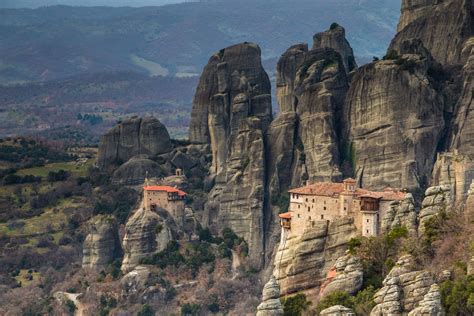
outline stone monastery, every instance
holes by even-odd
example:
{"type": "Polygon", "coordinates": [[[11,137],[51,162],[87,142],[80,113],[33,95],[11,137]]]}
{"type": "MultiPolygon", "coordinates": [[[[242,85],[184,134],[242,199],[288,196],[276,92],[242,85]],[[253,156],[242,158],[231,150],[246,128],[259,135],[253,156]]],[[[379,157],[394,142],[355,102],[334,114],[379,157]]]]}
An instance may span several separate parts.
{"type": "Polygon", "coordinates": [[[143,207],[148,211],[152,211],[156,207],[162,208],[168,211],[172,215],[174,219],[181,223],[183,221],[185,213],[185,209],[186,193],[176,188],[169,186],[145,185],[143,189],[143,207]]]}
{"type": "Polygon", "coordinates": [[[340,183],[314,183],[303,187],[290,190],[290,203],[288,212],[279,215],[282,229],[282,235],[289,232],[293,235],[302,235],[304,230],[315,225],[315,221],[330,221],[340,217],[353,217],[355,225],[359,230],[363,236],[375,236],[380,234],[381,220],[389,208],[390,204],[394,201],[402,200],[406,196],[404,192],[394,189],[388,188],[381,192],[376,192],[358,188],[354,179],[347,179],[340,183]]]}

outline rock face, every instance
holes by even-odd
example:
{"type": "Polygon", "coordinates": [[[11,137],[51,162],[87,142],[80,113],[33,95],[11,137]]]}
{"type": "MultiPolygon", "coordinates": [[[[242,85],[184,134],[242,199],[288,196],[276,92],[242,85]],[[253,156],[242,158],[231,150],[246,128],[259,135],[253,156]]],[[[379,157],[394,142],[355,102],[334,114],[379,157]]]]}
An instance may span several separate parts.
{"type": "MultiPolygon", "coordinates": [[[[281,294],[286,295],[303,291],[310,299],[316,300],[319,295],[321,285],[326,281],[326,274],[334,265],[339,258],[345,255],[348,241],[357,236],[357,230],[353,224],[353,220],[348,218],[343,218],[331,222],[321,221],[315,222],[315,227],[308,227],[300,238],[291,235],[283,238],[279,246],[277,254],[275,256],[275,268],[274,273],[281,287],[281,294]]],[[[354,277],[351,284],[358,286],[359,277],[354,277]]],[[[351,273],[351,277],[356,275],[351,273]]],[[[345,260],[344,263],[349,264],[345,260]]]]}
{"type": "Polygon", "coordinates": [[[114,217],[110,216],[97,216],[90,220],[89,233],[86,237],[83,244],[83,254],[82,267],[87,268],[100,269],[105,268],[108,264],[112,263],[115,259],[120,257],[122,252],[118,232],[118,225],[114,217]]]}
{"type": "Polygon", "coordinates": [[[360,261],[360,259],[351,255],[346,255],[336,260],[335,266],[336,276],[330,280],[330,282],[324,286],[321,290],[320,296],[323,297],[335,292],[341,291],[349,293],[350,295],[354,295],[362,288],[363,282],[363,267],[360,261]]]}
{"type": "Polygon", "coordinates": [[[253,265],[260,268],[263,262],[264,244],[263,225],[266,181],[265,174],[266,163],[265,158],[265,132],[272,119],[270,87],[269,79],[261,64],[261,52],[257,44],[243,43],[226,48],[212,56],[201,77],[194,100],[189,136],[191,142],[210,144],[212,156],[211,176],[215,180],[215,185],[209,196],[204,216],[204,225],[211,227],[216,234],[226,227],[230,228],[249,243],[249,258],[253,265]]]}
{"type": "Polygon", "coordinates": [[[164,250],[170,241],[177,239],[178,229],[171,216],[166,211],[158,209],[159,214],[152,211],[148,211],[143,208],[139,208],[128,220],[125,227],[125,235],[123,241],[124,256],[121,269],[125,272],[129,271],[139,264],[141,259],[150,257],[154,254],[164,250]]]}
{"type": "Polygon", "coordinates": [[[117,184],[128,185],[136,185],[144,183],[147,174],[149,178],[160,177],[163,175],[159,165],[155,162],[149,159],[140,156],[132,158],[128,161],[119,167],[113,174],[113,182],[117,184]]]}
{"type": "Polygon", "coordinates": [[[430,219],[439,214],[443,211],[445,212],[449,212],[453,202],[450,187],[448,186],[437,186],[428,188],[425,193],[425,197],[423,201],[419,216],[419,230],[422,234],[425,230],[425,225],[430,219]]]}
{"type": "Polygon", "coordinates": [[[349,308],[347,308],[341,305],[337,305],[330,307],[321,311],[319,315],[322,316],[355,316],[355,313],[349,308]]]}
{"type": "Polygon", "coordinates": [[[436,60],[443,64],[465,64],[462,54],[463,43],[474,34],[473,18],[474,14],[474,7],[471,0],[448,0],[444,1],[434,0],[403,0],[400,21],[398,27],[398,33],[391,43],[390,48],[397,50],[403,41],[411,39],[420,39],[436,60]]]}
{"type": "Polygon", "coordinates": [[[437,284],[433,284],[430,288],[429,292],[425,295],[423,299],[420,303],[418,307],[408,313],[408,316],[441,316],[445,315],[441,302],[441,295],[439,287],[437,284]]]}
{"type": "Polygon", "coordinates": [[[350,161],[361,186],[376,189],[382,189],[388,186],[415,189],[422,187],[429,182],[433,167],[433,162],[436,156],[436,149],[440,141],[445,124],[444,117],[444,102],[438,93],[430,83],[432,79],[429,74],[429,70],[433,65],[420,43],[415,41],[405,43],[399,52],[401,56],[394,60],[387,60],[375,62],[358,69],[353,77],[351,86],[346,98],[344,109],[344,116],[347,142],[345,150],[346,160],[350,161]]]}
{"type": "Polygon", "coordinates": [[[382,233],[385,233],[397,227],[405,227],[411,232],[416,232],[417,228],[417,218],[418,214],[415,208],[415,202],[412,193],[407,193],[403,201],[395,201],[391,203],[388,210],[382,219],[381,226],[382,233]]]}
{"type": "Polygon", "coordinates": [[[257,308],[257,316],[281,316],[284,314],[282,305],[280,299],[280,288],[273,275],[263,288],[262,296],[262,300],[261,304],[257,308]]]}
{"type": "Polygon", "coordinates": [[[124,121],[113,128],[102,137],[99,149],[98,163],[100,168],[105,168],[114,164],[119,164],[127,161],[131,158],[138,155],[155,155],[169,152],[172,148],[172,146],[168,132],[163,124],[157,119],[153,117],[149,117],[141,118],[135,117],[124,121]]]}
{"type": "Polygon", "coordinates": [[[350,45],[345,36],[345,29],[341,26],[336,23],[330,26],[330,29],[324,32],[318,33],[313,37],[313,50],[319,48],[332,48],[339,53],[343,61],[345,70],[348,73],[354,70],[357,66],[354,56],[353,51],[350,45]]]}
{"type": "Polygon", "coordinates": [[[390,315],[397,316],[405,315],[419,305],[434,283],[434,279],[432,275],[425,271],[417,271],[413,257],[407,255],[400,258],[393,269],[392,269],[383,282],[383,286],[374,296],[374,301],[377,305],[373,309],[370,315],[375,316],[390,315]]]}

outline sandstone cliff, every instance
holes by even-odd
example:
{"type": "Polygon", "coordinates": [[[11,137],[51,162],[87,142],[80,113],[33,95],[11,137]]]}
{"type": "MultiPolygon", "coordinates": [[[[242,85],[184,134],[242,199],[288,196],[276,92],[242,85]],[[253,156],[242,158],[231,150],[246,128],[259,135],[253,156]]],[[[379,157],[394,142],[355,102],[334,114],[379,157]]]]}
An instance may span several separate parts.
{"type": "Polygon", "coordinates": [[[139,157],[134,157],[122,165],[116,170],[114,171],[112,179],[114,183],[125,185],[136,185],[143,184],[146,177],[152,178],[157,177],[161,177],[163,173],[159,165],[155,162],[147,158],[138,156],[139,157]]]}
{"type": "Polygon", "coordinates": [[[349,308],[347,308],[341,305],[337,305],[333,306],[323,310],[319,315],[322,316],[355,316],[355,313],[349,308]]]}
{"type": "Polygon", "coordinates": [[[138,155],[155,155],[169,152],[172,148],[168,132],[165,127],[160,121],[153,117],[139,118],[135,117],[126,120],[116,126],[109,131],[102,137],[99,149],[98,164],[100,168],[105,168],[111,165],[115,164],[119,165],[127,161],[131,158],[138,155]]]}
{"type": "Polygon", "coordinates": [[[407,188],[411,190],[422,188],[429,182],[438,145],[441,139],[445,125],[443,99],[431,83],[430,70],[434,65],[419,41],[405,42],[396,59],[374,62],[358,69],[354,77],[344,105],[344,115],[346,134],[345,157],[351,163],[360,185],[374,189],[382,189],[388,186],[407,188]]]}
{"type": "Polygon", "coordinates": [[[114,217],[110,216],[97,216],[90,220],[89,229],[89,233],[86,237],[83,244],[83,254],[82,267],[85,268],[102,269],[113,262],[115,259],[120,257],[122,252],[118,232],[118,225],[114,217]]]}
{"type": "Polygon", "coordinates": [[[453,205],[453,202],[450,187],[448,186],[437,186],[428,188],[425,193],[425,197],[423,201],[419,216],[419,231],[424,234],[425,228],[425,224],[433,217],[438,215],[442,212],[450,212],[453,205]]]}
{"type": "Polygon", "coordinates": [[[336,273],[335,277],[328,280],[329,282],[321,288],[320,297],[322,298],[332,293],[337,292],[346,292],[351,295],[355,295],[362,287],[363,283],[363,267],[360,259],[351,255],[346,255],[337,259],[334,268],[336,273]]]}
{"type": "MultiPolygon", "coordinates": [[[[280,285],[282,295],[286,295],[298,292],[304,292],[310,300],[315,300],[318,298],[321,285],[326,281],[326,275],[340,257],[344,256],[347,248],[347,244],[350,239],[356,237],[358,233],[351,219],[341,218],[330,223],[323,221],[315,222],[314,227],[308,227],[300,238],[291,235],[285,236],[279,246],[278,251],[275,256],[275,268],[274,273],[280,285]]],[[[360,275],[354,279],[360,280],[360,275]]],[[[353,283],[359,283],[359,281],[353,283]]]]}
{"type": "Polygon", "coordinates": [[[402,201],[395,201],[391,203],[388,210],[382,219],[381,224],[381,229],[382,233],[386,233],[393,229],[397,227],[405,227],[411,232],[416,232],[418,227],[417,222],[417,217],[418,215],[415,206],[415,202],[412,194],[408,193],[402,201]]]}
{"type": "Polygon", "coordinates": [[[389,49],[397,50],[401,44],[406,40],[415,39],[420,39],[429,50],[435,59],[442,64],[464,64],[465,60],[462,54],[462,49],[465,41],[474,34],[473,18],[474,14],[474,5],[471,0],[449,0],[445,1],[431,0],[403,0],[400,21],[398,27],[398,33],[392,42],[389,49]]]}

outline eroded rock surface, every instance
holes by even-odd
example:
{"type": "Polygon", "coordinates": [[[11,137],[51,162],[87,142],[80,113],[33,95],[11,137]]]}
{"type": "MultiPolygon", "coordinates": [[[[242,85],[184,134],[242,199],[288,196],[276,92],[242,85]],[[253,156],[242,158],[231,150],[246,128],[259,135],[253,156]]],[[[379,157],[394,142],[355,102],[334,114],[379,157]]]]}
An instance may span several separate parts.
{"type": "Polygon", "coordinates": [[[400,258],[394,267],[383,281],[383,286],[374,296],[374,301],[376,305],[371,312],[370,316],[379,316],[388,315],[397,316],[405,315],[420,305],[420,303],[428,292],[434,283],[434,278],[429,272],[416,270],[416,264],[412,256],[407,255],[400,258]]]}
{"type": "Polygon", "coordinates": [[[407,188],[413,191],[428,183],[432,172],[437,146],[440,141],[445,124],[444,117],[444,102],[431,82],[429,70],[433,65],[419,41],[404,44],[397,60],[385,60],[372,63],[358,69],[353,78],[345,103],[344,114],[347,142],[345,146],[346,159],[350,162],[361,186],[376,189],[382,189],[388,186],[407,188]]]}
{"type": "Polygon", "coordinates": [[[407,228],[411,232],[416,232],[417,228],[417,217],[418,215],[415,206],[415,202],[412,193],[407,193],[402,201],[395,201],[391,203],[389,208],[382,219],[381,226],[382,233],[385,233],[397,227],[403,227],[407,228]]]}
{"type": "Polygon", "coordinates": [[[347,249],[347,243],[358,234],[357,230],[353,224],[353,220],[348,218],[342,218],[329,223],[326,221],[316,221],[314,227],[308,227],[300,238],[291,235],[284,239],[280,244],[275,259],[275,268],[274,273],[280,285],[282,295],[286,295],[302,291],[311,299],[316,300],[319,294],[321,285],[326,281],[326,274],[334,265],[339,257],[344,256],[347,249]]]}
{"type": "Polygon", "coordinates": [[[408,316],[441,316],[445,315],[444,310],[442,306],[441,299],[441,295],[439,287],[437,284],[433,284],[430,288],[429,292],[425,295],[423,299],[420,303],[419,306],[408,313],[408,316]]]}
{"type": "Polygon", "coordinates": [[[473,18],[474,14],[474,7],[471,0],[448,0],[444,1],[434,0],[403,0],[400,21],[398,27],[398,33],[391,43],[390,48],[396,50],[403,41],[411,39],[420,39],[429,50],[435,59],[442,64],[464,64],[465,61],[462,55],[463,44],[468,38],[474,34],[473,18]]]}
{"type": "Polygon", "coordinates": [[[280,299],[280,288],[274,276],[273,275],[265,285],[262,292],[262,300],[261,304],[257,308],[257,316],[281,316],[284,314],[282,305],[280,299]]]}
{"type": "Polygon", "coordinates": [[[141,155],[155,155],[165,153],[171,151],[172,146],[168,132],[165,126],[157,119],[153,117],[149,117],[141,118],[136,117],[125,120],[110,130],[102,137],[99,149],[98,163],[100,168],[105,168],[111,165],[124,163],[134,156],[141,155]]]}
{"type": "Polygon", "coordinates": [[[338,258],[335,265],[336,276],[327,284],[322,288],[320,296],[324,297],[332,293],[341,291],[349,293],[350,295],[354,295],[362,288],[363,282],[363,267],[360,261],[360,259],[351,255],[345,255],[345,256],[338,258]]]}
{"type": "Polygon", "coordinates": [[[101,269],[112,263],[115,259],[120,257],[122,252],[118,232],[118,224],[113,216],[97,216],[90,220],[89,229],[89,233],[86,237],[83,244],[83,254],[82,267],[85,268],[101,269]]]}
{"type": "Polygon", "coordinates": [[[451,209],[453,201],[452,199],[451,190],[449,186],[435,186],[427,189],[425,193],[425,197],[422,203],[422,207],[420,211],[419,218],[419,230],[422,234],[425,230],[425,224],[432,218],[436,216],[442,212],[449,212],[451,209]]]}
{"type": "Polygon", "coordinates": [[[134,157],[122,165],[116,170],[114,171],[112,181],[115,183],[125,185],[136,185],[144,183],[146,176],[148,176],[148,178],[161,177],[163,174],[159,164],[147,158],[138,156],[139,157],[134,157]]]}
{"type": "Polygon", "coordinates": [[[321,311],[319,315],[324,316],[355,316],[355,313],[349,308],[345,307],[341,305],[337,305],[330,307],[321,311]]]}
{"type": "Polygon", "coordinates": [[[124,256],[121,269],[125,272],[129,271],[139,264],[141,259],[148,258],[157,253],[165,249],[168,244],[171,240],[176,240],[178,235],[178,228],[171,216],[166,211],[157,209],[161,213],[159,214],[153,211],[148,211],[141,207],[129,218],[125,226],[125,235],[123,241],[124,256]]]}

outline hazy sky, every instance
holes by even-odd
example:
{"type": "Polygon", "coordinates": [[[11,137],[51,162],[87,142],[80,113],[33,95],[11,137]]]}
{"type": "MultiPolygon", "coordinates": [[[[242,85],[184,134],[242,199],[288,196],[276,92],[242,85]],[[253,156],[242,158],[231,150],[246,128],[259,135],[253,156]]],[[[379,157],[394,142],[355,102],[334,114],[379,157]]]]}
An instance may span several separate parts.
{"type": "Polygon", "coordinates": [[[64,5],[89,6],[144,6],[161,5],[184,2],[196,2],[197,0],[152,0],[0,0],[0,8],[34,8],[42,6],[55,5],[61,4],[64,5]]]}

